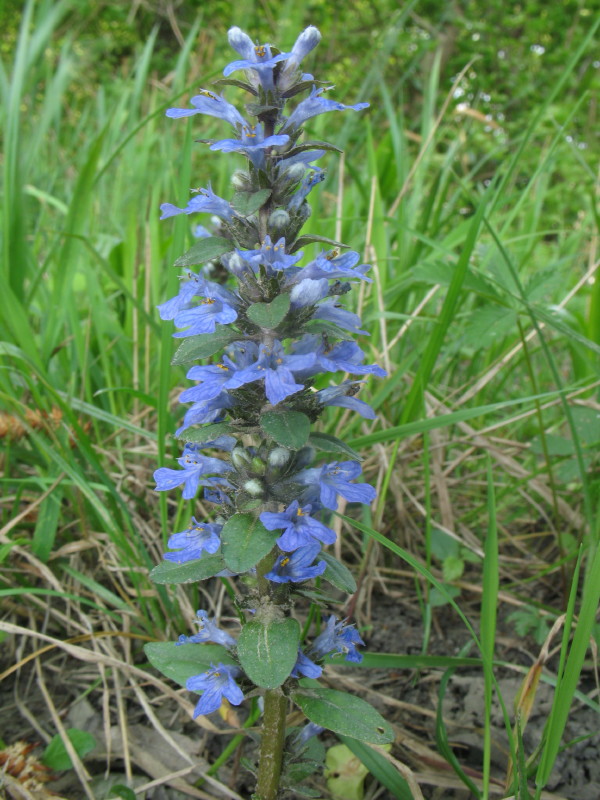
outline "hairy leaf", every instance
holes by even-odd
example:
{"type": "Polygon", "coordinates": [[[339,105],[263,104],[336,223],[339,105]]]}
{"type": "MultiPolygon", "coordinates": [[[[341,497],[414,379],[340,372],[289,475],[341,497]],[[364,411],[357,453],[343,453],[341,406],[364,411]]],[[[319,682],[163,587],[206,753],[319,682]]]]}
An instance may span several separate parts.
{"type": "Polygon", "coordinates": [[[282,620],[273,620],[266,624],[257,620],[247,623],[243,628],[238,641],[238,656],[243,669],[251,680],[260,687],[270,689],[280,686],[288,677],[296,662],[300,632],[299,622],[292,618],[282,620]]]}
{"type": "MultiPolygon", "coordinates": [[[[393,741],[394,735],[392,728],[374,708],[362,699],[340,691],[320,688],[308,689],[302,688],[292,694],[292,698],[305,714],[309,720],[330,730],[359,740],[377,744],[383,744],[393,741]]],[[[300,685],[306,685],[303,680],[300,685]]]]}
{"type": "Polygon", "coordinates": [[[232,251],[235,245],[233,241],[222,237],[215,237],[209,236],[199,240],[184,254],[175,261],[175,266],[180,266],[187,267],[204,263],[232,251]]]}

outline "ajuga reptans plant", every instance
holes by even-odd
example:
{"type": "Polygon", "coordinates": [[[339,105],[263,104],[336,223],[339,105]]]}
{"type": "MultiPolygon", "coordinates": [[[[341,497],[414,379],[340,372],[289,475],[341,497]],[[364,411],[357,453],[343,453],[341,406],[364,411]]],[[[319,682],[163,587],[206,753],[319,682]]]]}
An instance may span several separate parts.
{"type": "Polygon", "coordinates": [[[185,443],[177,469],[162,467],[155,474],[157,492],[181,488],[184,499],[193,500],[199,494],[215,507],[210,521],[192,517],[186,530],[171,533],[164,562],[151,572],[156,583],[189,583],[220,575],[232,585],[241,631],[222,631],[204,609],[197,612],[198,632],[174,642],[146,645],[150,662],[200,696],[193,716],[212,714],[225,699],[237,707],[246,701],[262,719],[259,763],[246,765],[257,774],[256,799],[272,800],[288,786],[302,792],[299,782],[317,768],[318,756],[311,735],[323,727],[367,742],[384,743],[393,738],[388,724],[363,700],[317,684],[325,663],[335,658],[360,663],[362,640],[354,626],[327,610],[329,600],[320,587],[323,580],[348,593],[356,589],[351,573],[324,548],[337,538],[330,525],[340,497],[351,503],[372,503],[376,491],[361,480],[360,456],[342,441],[310,429],[328,406],[344,407],[372,420],[375,412],[357,396],[362,381],[355,376],[386,375],[378,365],[364,365],[365,355],[353,337],[364,334],[359,317],[345,308],[341,299],[361,281],[370,280],[358,254],[322,237],[299,234],[311,211],[306,198],[326,174],[317,164],[335,145],[303,138],[303,127],[312,117],[335,110],[362,110],[368,103],[346,106],[326,96],[327,87],[299,69],[302,59],[320,42],[319,30],[308,26],[288,53],[269,45],[257,45],[237,26],[229,30],[229,43],[241,58],[227,65],[218,84],[239,87],[250,95],[243,114],[216,91],[204,90],[190,100],[192,108],[167,110],[170,119],[206,115],[222,119],[228,139],[199,139],[212,150],[232,153],[234,194],[230,200],[216,196],[210,185],[194,191],[186,207],[163,203],[161,218],[202,213],[213,216],[213,232],[197,226],[195,245],[175,262],[183,271],[179,293],[158,307],[162,320],[173,320],[180,343],[172,363],[191,365],[186,377],[193,383],[179,397],[188,407],[176,436],[185,443]],[[297,598],[310,601],[312,625],[303,637],[293,607],[297,598]],[[295,704],[311,722],[303,729],[286,729],[286,716],[295,704]],[[312,260],[304,256],[302,248],[315,243],[324,248],[312,260]],[[317,379],[326,373],[330,385],[316,390],[317,379]]]}

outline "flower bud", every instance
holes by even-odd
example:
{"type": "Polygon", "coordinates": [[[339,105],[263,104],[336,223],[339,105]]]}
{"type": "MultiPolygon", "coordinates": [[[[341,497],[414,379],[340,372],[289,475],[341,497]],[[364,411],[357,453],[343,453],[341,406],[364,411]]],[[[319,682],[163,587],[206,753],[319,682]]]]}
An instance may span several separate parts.
{"type": "Polygon", "coordinates": [[[248,189],[250,185],[250,179],[248,173],[245,171],[240,169],[233,172],[231,177],[231,181],[233,188],[237,191],[243,191],[248,189]]]}
{"type": "Polygon", "coordinates": [[[270,451],[268,458],[268,462],[271,467],[280,468],[286,465],[290,459],[291,453],[287,448],[281,447],[277,447],[270,451]]]}
{"type": "Polygon", "coordinates": [[[231,454],[231,460],[233,464],[238,470],[247,468],[251,461],[251,458],[243,447],[235,447],[231,454]]]}
{"type": "Polygon", "coordinates": [[[266,464],[257,456],[252,458],[251,462],[252,472],[258,475],[264,475],[266,471],[266,464]]]}
{"type": "Polygon", "coordinates": [[[243,485],[243,489],[250,495],[254,497],[258,497],[264,494],[264,488],[262,484],[259,480],[255,479],[247,480],[243,485]]]}
{"type": "Polygon", "coordinates": [[[283,209],[277,209],[272,212],[268,219],[268,226],[271,231],[276,234],[282,233],[288,224],[289,224],[290,218],[289,214],[283,209]]]}
{"type": "Polygon", "coordinates": [[[284,169],[285,178],[291,183],[296,183],[302,180],[304,176],[305,170],[305,165],[297,162],[284,169]]]}

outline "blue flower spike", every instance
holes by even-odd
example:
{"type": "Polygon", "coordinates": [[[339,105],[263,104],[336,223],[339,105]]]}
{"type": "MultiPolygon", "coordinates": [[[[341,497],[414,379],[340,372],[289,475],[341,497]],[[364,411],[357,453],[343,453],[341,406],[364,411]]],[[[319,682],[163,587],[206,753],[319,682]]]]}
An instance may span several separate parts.
{"type": "MultiPolygon", "coordinates": [[[[239,640],[221,628],[207,610],[197,610],[197,632],[180,635],[175,645],[189,645],[177,653],[184,662],[190,657],[211,668],[186,680],[187,689],[201,693],[193,717],[217,712],[225,700],[240,706],[247,687],[251,697],[263,694],[265,719],[278,717],[279,730],[286,728],[277,692],[293,698],[295,680],[320,678],[325,663],[336,656],[359,664],[363,642],[355,627],[331,616],[310,647],[298,640],[298,624],[270,625],[292,619],[295,599],[302,594],[325,608],[330,600],[310,583],[321,576],[336,578],[322,549],[336,543],[336,532],[325,523],[341,502],[372,504],[376,489],[360,481],[361,467],[356,461],[315,462],[316,450],[326,437],[311,434],[311,425],[331,407],[346,409],[372,421],[376,412],[356,395],[366,380],[387,375],[352,338],[369,334],[344,296],[370,277],[357,252],[332,241],[330,250],[309,251],[315,241],[329,240],[300,233],[311,212],[310,204],[326,177],[325,160],[337,146],[302,137],[314,117],[334,111],[362,111],[369,103],[344,104],[330,96],[328,87],[304,71],[303,63],[320,42],[321,33],[312,25],[300,32],[289,52],[254,40],[236,25],[228,31],[228,41],[238,57],[224,67],[220,85],[232,84],[252,96],[243,113],[219,94],[202,88],[184,108],[170,108],[165,115],[202,128],[198,115],[225,121],[229,127],[214,138],[196,138],[212,152],[228,154],[235,169],[229,191],[220,179],[218,195],[208,181],[184,199],[160,205],[160,219],[187,218],[191,247],[175,264],[185,266],[177,293],[157,306],[161,319],[172,322],[178,344],[172,363],[185,366],[189,383],[179,394],[179,402],[187,405],[176,434],[185,444],[176,469],[162,467],[154,472],[157,492],[180,489],[182,500],[195,502],[189,527],[169,535],[164,561],[152,574],[155,582],[189,580],[217,569],[239,611],[252,604],[239,640]],[[278,636],[295,637],[280,665],[264,657],[264,643],[278,645],[278,636]],[[215,653],[226,648],[235,664],[223,664],[215,653]]],[[[259,776],[267,759],[277,759],[268,736],[262,740],[259,776]]],[[[322,729],[310,723],[297,739],[302,743],[322,729]]],[[[345,452],[344,443],[330,437],[333,452],[345,452]]]]}

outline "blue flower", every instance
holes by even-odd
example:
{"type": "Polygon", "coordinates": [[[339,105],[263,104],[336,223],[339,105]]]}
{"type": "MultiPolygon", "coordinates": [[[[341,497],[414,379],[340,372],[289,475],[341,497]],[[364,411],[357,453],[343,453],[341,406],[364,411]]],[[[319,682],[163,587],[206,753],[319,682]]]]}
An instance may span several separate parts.
{"type": "Polygon", "coordinates": [[[304,57],[316,47],[321,39],[321,35],[318,29],[313,26],[309,26],[298,36],[290,54],[279,75],[277,81],[277,87],[280,91],[284,91],[290,87],[294,82],[297,76],[298,67],[304,57]]]}
{"type": "Polygon", "coordinates": [[[231,366],[232,362],[228,359],[229,365],[223,362],[210,365],[198,365],[191,368],[187,374],[187,378],[191,380],[198,380],[200,384],[187,389],[180,394],[179,399],[180,403],[193,402],[203,402],[216,398],[223,390],[223,386],[232,376],[236,372],[235,365],[231,366]]]}
{"type": "Polygon", "coordinates": [[[228,647],[235,647],[237,644],[237,640],[218,627],[214,619],[210,619],[206,611],[202,610],[198,610],[196,615],[198,619],[199,631],[191,636],[180,635],[177,644],[213,642],[228,647]]]}
{"type": "Polygon", "coordinates": [[[312,353],[315,358],[314,363],[305,369],[299,370],[299,379],[304,380],[323,371],[328,372],[343,371],[352,374],[373,374],[379,377],[384,377],[388,374],[377,365],[362,365],[365,354],[355,342],[348,340],[344,340],[332,345],[325,342],[315,334],[307,334],[298,342],[294,344],[292,349],[295,354],[312,353]]]}
{"type": "Polygon", "coordinates": [[[336,250],[328,253],[321,253],[316,259],[305,266],[302,271],[302,277],[317,279],[323,278],[332,279],[353,279],[357,278],[368,282],[372,282],[371,278],[366,277],[365,273],[372,267],[366,264],[355,266],[359,260],[359,254],[354,251],[349,251],[339,255],[336,250]]]}
{"type": "Polygon", "coordinates": [[[313,563],[321,548],[319,544],[315,543],[300,548],[290,555],[282,555],[278,557],[271,571],[265,574],[265,578],[276,583],[301,582],[321,575],[326,570],[326,562],[322,560],[315,565],[313,563]]]}
{"type": "Polygon", "coordinates": [[[290,676],[298,679],[302,675],[315,679],[321,676],[322,672],[322,668],[309,659],[299,647],[298,652],[298,657],[290,676]]]}
{"type": "Polygon", "coordinates": [[[205,487],[204,492],[204,499],[208,502],[220,505],[233,505],[232,501],[226,493],[221,489],[214,489],[205,487]]]}
{"type": "Polygon", "coordinates": [[[326,296],[329,290],[329,286],[328,281],[324,279],[318,280],[308,279],[302,280],[293,287],[290,294],[291,307],[295,309],[304,307],[316,304],[326,296]]]}
{"type": "Polygon", "coordinates": [[[210,149],[214,151],[231,152],[239,152],[246,155],[257,169],[265,168],[265,159],[264,150],[269,147],[285,145],[289,140],[289,136],[280,134],[278,135],[272,135],[264,138],[262,125],[258,124],[254,126],[247,125],[242,128],[241,135],[241,139],[225,139],[216,141],[211,144],[210,149]]]}
{"type": "Polygon", "coordinates": [[[276,156],[275,165],[279,175],[285,175],[285,172],[295,165],[300,164],[305,168],[318,169],[312,166],[312,162],[316,161],[325,155],[326,151],[322,149],[316,149],[314,150],[308,150],[292,155],[283,154],[276,156]]]}
{"type": "Polygon", "coordinates": [[[294,194],[286,207],[292,211],[296,211],[301,205],[314,186],[323,181],[326,176],[326,171],[319,169],[315,169],[311,174],[304,178],[300,187],[294,194]]]}
{"type": "Polygon", "coordinates": [[[315,468],[308,469],[293,476],[293,482],[308,486],[302,494],[302,499],[311,502],[318,500],[327,508],[336,511],[338,503],[336,495],[340,495],[349,502],[355,502],[369,504],[376,498],[376,490],[367,483],[349,483],[361,474],[361,467],[357,462],[351,461],[344,462],[334,462],[315,468]]]}
{"type": "Polygon", "coordinates": [[[156,491],[167,491],[184,484],[182,496],[185,499],[192,499],[195,495],[199,486],[205,484],[200,477],[217,474],[219,475],[232,470],[232,466],[226,462],[216,458],[203,456],[199,452],[199,446],[187,444],[184,448],[182,456],[177,460],[184,470],[176,470],[168,468],[160,468],[153,473],[156,483],[156,491]]]}
{"type": "Polygon", "coordinates": [[[207,282],[200,274],[195,273],[188,269],[184,269],[186,279],[182,282],[178,294],[174,297],[163,303],[157,306],[159,313],[162,320],[172,320],[181,310],[190,306],[191,302],[195,296],[201,296],[206,289],[207,282]]]}
{"type": "Polygon", "coordinates": [[[218,297],[205,297],[200,304],[191,308],[178,312],[173,320],[177,327],[188,329],[173,334],[173,338],[184,338],[195,335],[214,332],[217,323],[228,324],[235,321],[238,315],[236,310],[232,305],[218,297]]]}
{"type": "Polygon", "coordinates": [[[324,630],[315,640],[310,651],[310,655],[318,659],[330,654],[330,658],[336,653],[345,654],[345,660],[354,663],[362,663],[363,655],[356,649],[356,645],[365,645],[363,641],[353,625],[346,626],[344,621],[336,622],[335,616],[331,615],[324,630]]]}
{"type": "Polygon", "coordinates": [[[185,208],[181,208],[169,203],[163,203],[160,207],[162,214],[160,218],[162,220],[180,214],[189,214],[202,212],[213,214],[225,220],[229,220],[234,216],[234,212],[229,202],[218,196],[214,193],[209,185],[206,189],[200,189],[196,195],[192,197],[185,208]]]}
{"type": "MultiPolygon", "coordinates": [[[[319,319],[331,322],[343,329],[348,330],[355,334],[369,335],[368,331],[360,329],[361,321],[360,317],[344,308],[335,297],[327,298],[318,305],[313,315],[313,319],[319,319]]],[[[296,286],[302,285],[303,281],[296,286]]],[[[296,287],[291,291],[293,292],[296,287]]]]}
{"type": "Polygon", "coordinates": [[[176,432],[176,436],[180,436],[182,432],[192,425],[219,421],[222,418],[224,410],[232,407],[234,403],[227,391],[222,391],[217,396],[210,399],[201,400],[193,404],[184,416],[183,425],[176,432]]]}
{"type": "Polygon", "coordinates": [[[335,532],[319,521],[310,516],[311,504],[301,508],[297,500],[294,500],[286,510],[280,513],[264,512],[260,514],[260,519],[265,528],[270,531],[284,528],[284,532],[277,540],[277,544],[282,551],[291,552],[306,545],[311,545],[315,543],[315,539],[326,544],[333,544],[337,538],[335,532]]]}
{"type": "Polygon", "coordinates": [[[167,110],[166,116],[172,118],[179,118],[192,116],[196,114],[203,114],[223,119],[231,124],[234,128],[248,124],[235,107],[223,98],[208,90],[201,90],[200,94],[191,98],[190,102],[194,109],[186,109],[172,108],[167,110]]]}
{"type": "Polygon", "coordinates": [[[168,539],[167,547],[179,551],[174,553],[164,553],[164,559],[179,564],[201,558],[204,551],[210,554],[216,553],[220,546],[220,532],[223,525],[207,523],[198,523],[196,519],[192,516],[192,522],[186,530],[172,534],[168,539]]]}
{"type": "Polygon", "coordinates": [[[317,115],[334,110],[362,110],[368,107],[370,103],[359,103],[347,106],[339,102],[323,98],[321,96],[325,90],[324,88],[318,89],[313,86],[310,96],[299,103],[283,126],[281,130],[285,130],[289,129],[294,130],[300,127],[307,120],[317,115]]]}
{"type": "Polygon", "coordinates": [[[363,382],[359,381],[350,381],[348,380],[337,386],[328,387],[316,393],[316,397],[323,406],[330,406],[346,408],[356,411],[362,416],[367,419],[375,419],[375,413],[371,407],[366,403],[353,396],[355,390],[353,387],[363,382]]]}
{"type": "Polygon", "coordinates": [[[273,76],[273,70],[276,64],[289,58],[291,54],[283,53],[273,56],[269,44],[255,46],[249,36],[237,27],[232,27],[227,34],[231,47],[242,56],[242,60],[235,61],[226,66],[223,73],[226,77],[238,70],[243,69],[256,72],[263,89],[270,90],[274,89],[273,76]]]}
{"type": "Polygon", "coordinates": [[[305,744],[311,737],[318,735],[326,729],[320,726],[315,723],[309,722],[304,726],[296,737],[296,741],[300,744],[305,744]]]}
{"type": "Polygon", "coordinates": [[[314,354],[310,353],[298,355],[286,355],[280,342],[276,339],[271,347],[260,344],[258,358],[255,363],[237,372],[226,385],[226,388],[238,388],[245,384],[264,379],[266,396],[271,404],[275,405],[281,402],[287,397],[303,389],[303,385],[295,382],[293,371],[309,369],[314,362],[314,354]]]}
{"type": "Polygon", "coordinates": [[[270,236],[266,235],[259,250],[244,251],[238,250],[238,254],[243,260],[251,265],[254,272],[257,273],[260,264],[266,267],[269,275],[274,271],[285,270],[291,267],[299,261],[303,255],[302,251],[293,255],[286,254],[285,245],[285,238],[280,238],[274,245],[270,236]]]}
{"type": "Polygon", "coordinates": [[[240,668],[220,663],[215,666],[211,663],[211,668],[204,673],[190,678],[186,681],[186,689],[193,691],[203,691],[203,695],[195,707],[193,717],[209,714],[219,709],[224,696],[233,705],[240,705],[244,698],[241,690],[234,680],[240,673],[240,668]]]}

